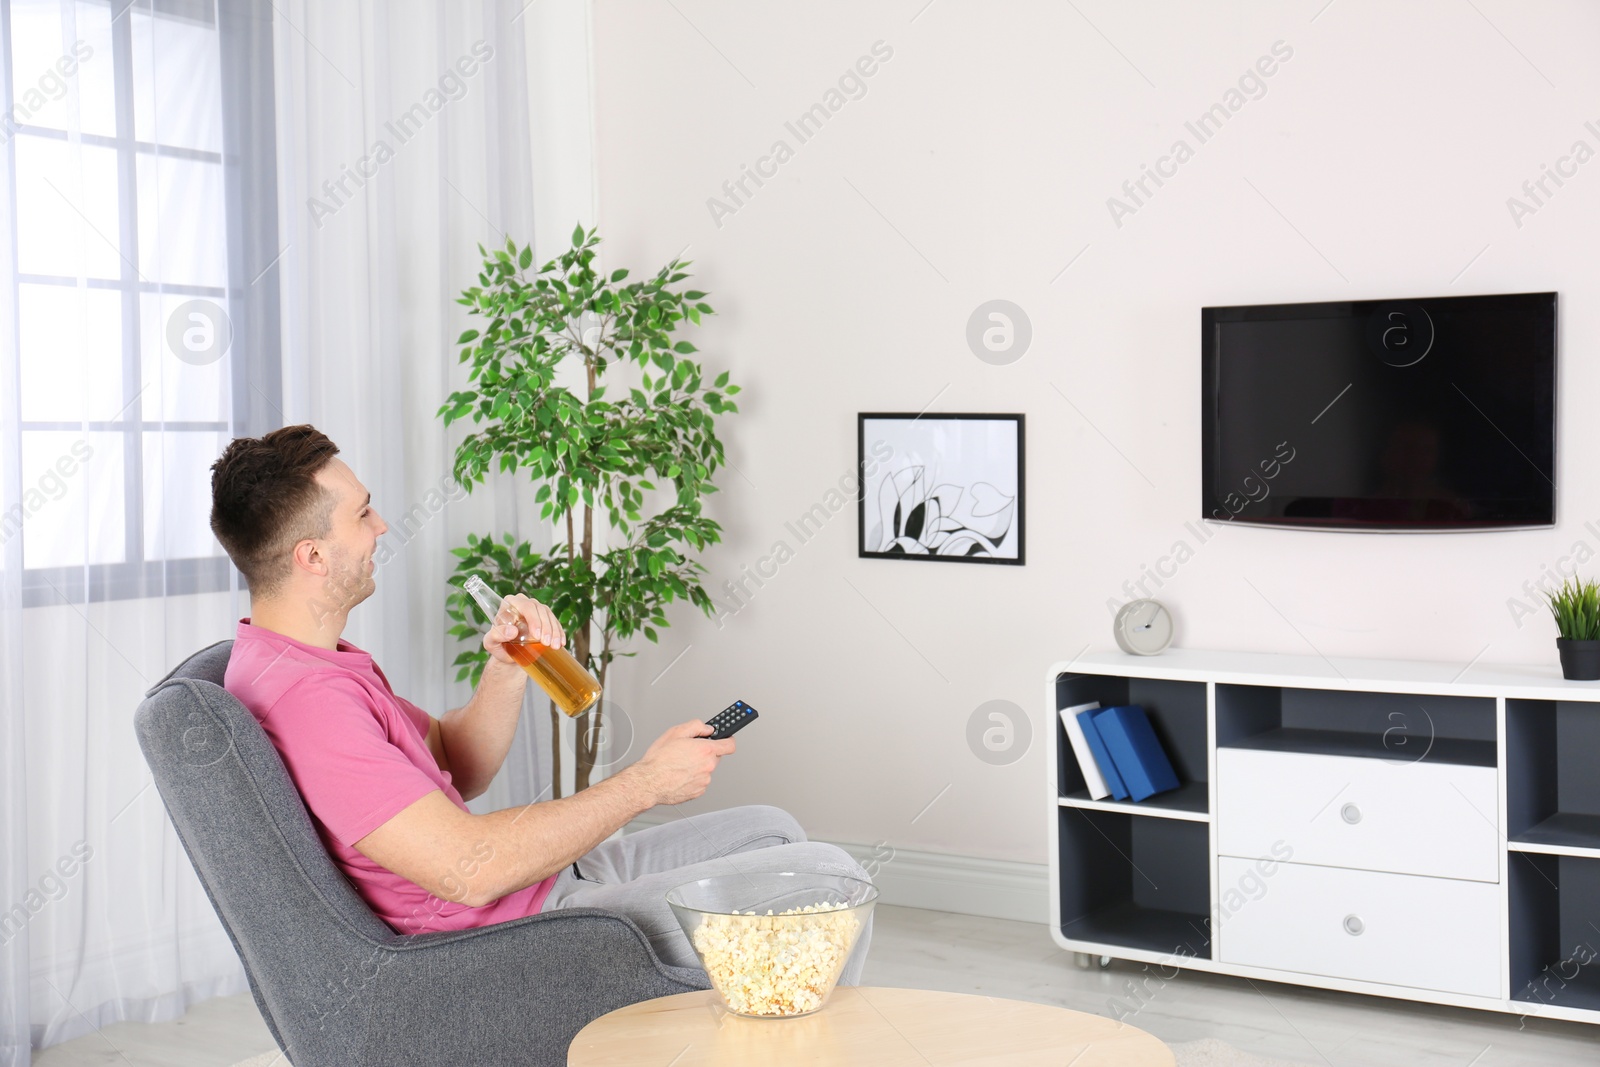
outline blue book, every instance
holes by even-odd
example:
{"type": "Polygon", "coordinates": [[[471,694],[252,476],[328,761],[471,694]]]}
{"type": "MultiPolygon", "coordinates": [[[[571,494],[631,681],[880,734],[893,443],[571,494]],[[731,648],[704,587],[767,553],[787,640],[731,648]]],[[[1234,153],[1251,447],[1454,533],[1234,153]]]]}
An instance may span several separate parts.
{"type": "Polygon", "coordinates": [[[1079,713],[1077,719],[1091,752],[1105,779],[1106,785],[1113,799],[1128,799],[1129,792],[1096,726],[1096,718],[1104,712],[1098,709],[1090,709],[1079,713]]]}
{"type": "Polygon", "coordinates": [[[1103,709],[1095,714],[1094,724],[1132,799],[1139,802],[1152,795],[1177,788],[1179,780],[1153,729],[1143,708],[1137,705],[1126,705],[1103,709]]]}

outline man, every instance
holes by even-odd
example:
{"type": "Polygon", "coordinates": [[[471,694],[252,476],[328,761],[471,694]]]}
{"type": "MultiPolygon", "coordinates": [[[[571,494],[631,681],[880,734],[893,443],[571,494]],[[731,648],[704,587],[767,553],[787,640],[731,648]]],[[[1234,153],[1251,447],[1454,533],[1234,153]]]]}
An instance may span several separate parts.
{"type": "MultiPolygon", "coordinates": [[[[211,527],[250,587],[251,615],[239,623],[224,685],[250,709],[280,753],[331,855],[374,911],[400,933],[477,927],[561,907],[591,906],[625,914],[637,921],[665,962],[694,967],[696,960],[664,899],[674,885],[719,874],[800,870],[865,878],[861,868],[835,846],[809,842],[793,818],[775,807],[747,806],[680,819],[611,841],[613,833],[656,805],[678,805],[703,795],[720,759],[736,751],[734,739],[711,740],[705,722],[687,721],[664,732],[637,763],[571,797],[474,816],[464,802],[484,792],[506,758],[529,678],[502,647],[518,633],[503,615],[483,638],[489,661],[471,701],[437,719],[394,693],[370,655],[340,638],[351,611],[375,590],[373,553],[386,527],[366,490],[326,436],[305,424],[232,441],[213,467],[211,527]]],[[[519,593],[510,598],[537,642],[564,646],[563,629],[547,607],[519,593]]],[[[868,929],[841,980],[854,985],[864,962],[868,929]]]]}

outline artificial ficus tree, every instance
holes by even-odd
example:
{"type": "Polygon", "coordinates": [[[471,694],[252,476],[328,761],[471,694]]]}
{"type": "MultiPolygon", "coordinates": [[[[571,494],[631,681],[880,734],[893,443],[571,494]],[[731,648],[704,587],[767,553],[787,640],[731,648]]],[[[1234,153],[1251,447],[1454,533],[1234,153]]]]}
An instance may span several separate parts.
{"type": "MultiPolygon", "coordinates": [[[[464,290],[458,301],[486,322],[460,335],[460,361],[470,364],[469,389],[451,393],[438,412],[447,425],[470,417],[475,429],[456,448],[453,476],[469,492],[493,470],[523,475],[535,482],[542,517],[565,531],[565,540],[544,546],[492,534],[469,535],[466,545],[452,550],[458,559],[447,604],[452,636],[475,641],[488,621],[462,587],[470,573],[479,572],[500,592],[521,591],[551,606],[568,635],[569,649],[606,686],[612,662],[636,634],[657,642],[669,603],[685,599],[712,615],[715,604],[700,582],[705,569],[693,556],[720,539],[721,527],[701,512],[725,453],[715,427],[717,416],[737,411],[728,372],[707,383],[688,340],[674,340],[674,332],[714,312],[701,291],[679,289],[689,263],[675,258],[648,280],[628,282],[625,268],[603,274],[596,269],[597,232],[578,227],[563,255],[532,272],[532,248],[508,240],[504,249],[485,250],[478,285],[464,290]],[[579,391],[557,384],[558,371],[571,367],[582,371],[579,391]],[[636,382],[611,389],[606,374],[635,376],[636,382]],[[598,523],[609,529],[596,548],[598,523]]],[[[589,784],[605,721],[605,693],[579,721],[574,784],[580,791],[589,784]]],[[[456,656],[457,678],[477,683],[488,657],[478,644],[456,656]]],[[[561,796],[560,711],[550,706],[554,793],[561,796]]]]}

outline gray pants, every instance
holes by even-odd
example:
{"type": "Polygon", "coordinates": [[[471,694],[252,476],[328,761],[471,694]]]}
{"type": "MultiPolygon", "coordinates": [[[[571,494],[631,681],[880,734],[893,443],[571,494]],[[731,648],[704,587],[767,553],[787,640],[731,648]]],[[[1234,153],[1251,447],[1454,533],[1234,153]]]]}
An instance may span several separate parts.
{"type": "MultiPolygon", "coordinates": [[[[698,968],[699,962],[664,897],[669,889],[693,880],[732,873],[809,872],[869,879],[865,871],[845,852],[836,846],[808,841],[797,821],[781,808],[752,805],[684,817],[603,843],[569,867],[561,872],[542,908],[594,907],[626,915],[639,925],[664,963],[698,968]]],[[[872,930],[870,918],[841,976],[840,985],[859,985],[872,930]]]]}

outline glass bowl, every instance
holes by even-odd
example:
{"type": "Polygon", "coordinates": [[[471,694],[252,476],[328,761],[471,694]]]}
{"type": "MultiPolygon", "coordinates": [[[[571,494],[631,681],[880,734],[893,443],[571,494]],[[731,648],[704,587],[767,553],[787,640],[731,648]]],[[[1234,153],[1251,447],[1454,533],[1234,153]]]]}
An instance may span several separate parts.
{"type": "Polygon", "coordinates": [[[869,882],[851,877],[785,872],[722,875],[690,882],[668,891],[667,900],[713,986],[732,1013],[760,1018],[797,1017],[819,1010],[826,1002],[871,915],[879,891],[869,882]]]}

